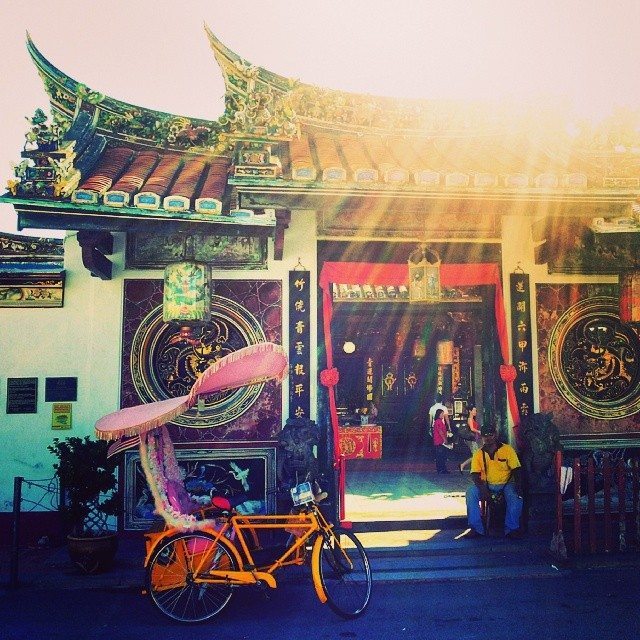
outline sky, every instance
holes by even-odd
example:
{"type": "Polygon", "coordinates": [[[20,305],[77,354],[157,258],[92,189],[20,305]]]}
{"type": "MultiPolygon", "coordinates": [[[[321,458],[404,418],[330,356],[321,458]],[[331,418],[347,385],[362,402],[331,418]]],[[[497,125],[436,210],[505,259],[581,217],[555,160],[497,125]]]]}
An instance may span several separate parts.
{"type": "MultiPolygon", "coordinates": [[[[203,29],[205,22],[224,44],[252,63],[303,82],[360,93],[402,97],[521,103],[548,99],[563,104],[579,117],[598,122],[620,105],[640,110],[640,81],[637,69],[640,58],[640,0],[483,0],[246,0],[241,3],[216,0],[96,0],[0,0],[0,179],[3,189],[19,159],[28,125],[25,119],[39,107],[48,112],[48,101],[24,43],[27,30],[45,58],[68,75],[95,90],[124,101],[180,115],[216,119],[223,111],[224,84],[203,29]]],[[[0,204],[0,232],[17,233],[14,208],[0,204]]]]}

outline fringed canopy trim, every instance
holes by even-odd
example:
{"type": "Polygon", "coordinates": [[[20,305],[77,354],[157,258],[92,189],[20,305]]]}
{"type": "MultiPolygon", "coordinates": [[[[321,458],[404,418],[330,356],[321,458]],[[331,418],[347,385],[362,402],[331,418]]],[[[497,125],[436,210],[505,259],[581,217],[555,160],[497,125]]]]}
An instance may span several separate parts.
{"type": "Polygon", "coordinates": [[[211,364],[195,382],[188,395],[122,409],[107,415],[97,421],[95,428],[97,439],[114,440],[128,436],[138,435],[157,428],[171,421],[196,404],[198,396],[264,382],[273,379],[281,381],[287,373],[287,357],[283,347],[274,343],[266,342],[247,346],[232,353],[211,364]]]}
{"type": "Polygon", "coordinates": [[[197,520],[193,514],[183,513],[172,506],[168,496],[167,482],[170,480],[182,482],[175,451],[166,427],[161,429],[154,433],[146,433],[140,436],[140,461],[150,490],[154,500],[156,514],[162,517],[169,526],[188,531],[207,529],[219,529],[220,525],[213,519],[197,520]]]}
{"type": "Polygon", "coordinates": [[[157,428],[169,422],[183,413],[190,407],[188,395],[180,397],[126,408],[107,415],[97,421],[95,427],[95,431],[97,439],[114,440],[127,436],[138,435],[157,428]]]}

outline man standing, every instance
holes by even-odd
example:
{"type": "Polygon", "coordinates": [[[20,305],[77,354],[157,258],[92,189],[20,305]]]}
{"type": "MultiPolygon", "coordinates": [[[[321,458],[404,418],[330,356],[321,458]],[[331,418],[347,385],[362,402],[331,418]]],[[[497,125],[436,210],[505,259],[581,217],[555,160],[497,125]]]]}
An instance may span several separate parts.
{"type": "Polygon", "coordinates": [[[466,491],[466,501],[469,529],[464,538],[476,538],[485,534],[480,509],[480,500],[491,500],[492,494],[503,493],[506,504],[504,531],[507,537],[513,539],[521,539],[520,520],[523,505],[521,464],[515,451],[510,445],[503,443],[498,439],[495,426],[491,424],[481,426],[483,446],[474,453],[471,464],[471,477],[473,482],[466,491]]]}

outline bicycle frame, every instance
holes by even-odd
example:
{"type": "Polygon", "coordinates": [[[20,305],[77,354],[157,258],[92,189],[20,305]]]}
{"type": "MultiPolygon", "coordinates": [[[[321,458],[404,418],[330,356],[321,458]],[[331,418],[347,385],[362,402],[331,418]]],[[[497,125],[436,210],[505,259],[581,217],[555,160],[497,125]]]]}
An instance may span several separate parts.
{"type": "MultiPolygon", "coordinates": [[[[304,508],[300,513],[285,515],[245,515],[235,514],[219,518],[220,528],[205,528],[200,531],[214,536],[211,552],[201,554],[196,566],[191,566],[192,578],[195,583],[222,584],[237,586],[253,585],[261,583],[275,589],[277,585],[274,574],[278,569],[288,566],[304,564],[307,543],[318,533],[313,545],[311,555],[312,578],[316,595],[323,604],[328,600],[321,583],[318,559],[323,541],[333,537],[333,526],[324,517],[317,506],[313,504],[304,508]],[[287,531],[294,536],[293,542],[275,560],[262,566],[256,564],[248,538],[250,537],[254,547],[253,551],[259,550],[258,531],[287,531]],[[209,569],[213,561],[211,554],[215,549],[215,543],[224,546],[236,560],[239,570],[225,570],[209,569]]],[[[184,533],[182,529],[170,528],[161,532],[147,534],[148,541],[145,568],[160,543],[175,534],[184,533]]],[[[346,564],[351,567],[351,562],[347,554],[342,550],[346,564]]],[[[165,588],[172,588],[176,585],[170,583],[165,588]]]]}

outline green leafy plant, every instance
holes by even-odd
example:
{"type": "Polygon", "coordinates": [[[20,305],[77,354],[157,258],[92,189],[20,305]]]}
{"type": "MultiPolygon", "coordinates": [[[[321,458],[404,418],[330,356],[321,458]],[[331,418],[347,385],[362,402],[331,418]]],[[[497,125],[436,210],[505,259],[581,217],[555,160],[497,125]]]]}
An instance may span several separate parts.
{"type": "Polygon", "coordinates": [[[84,438],[70,437],[63,440],[54,437],[53,444],[48,446],[48,450],[58,458],[58,462],[53,465],[60,482],[61,494],[61,510],[71,534],[77,536],[101,535],[109,531],[108,518],[119,513],[119,500],[116,494],[117,480],[116,473],[117,461],[107,458],[108,442],[93,440],[86,436],[84,438]]]}

